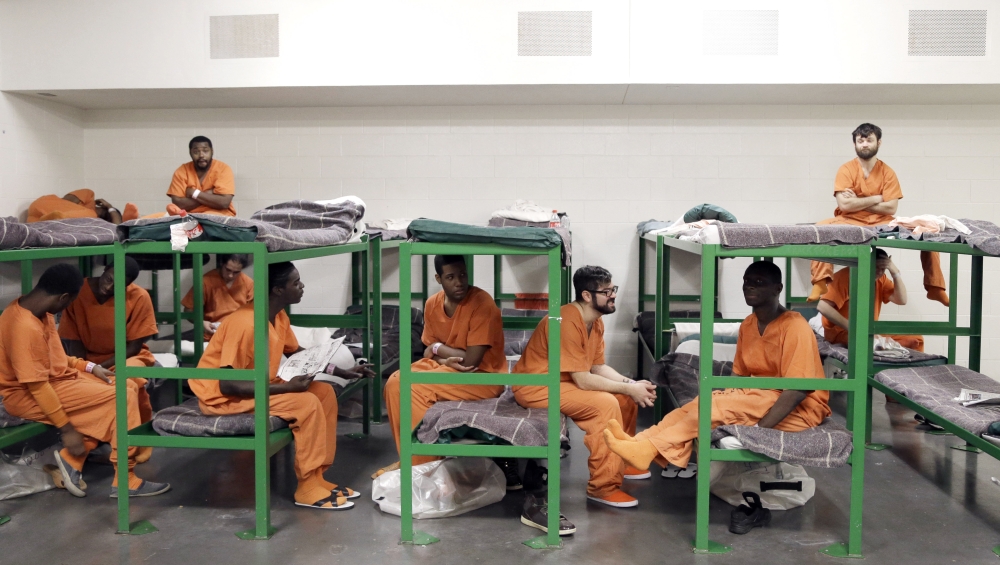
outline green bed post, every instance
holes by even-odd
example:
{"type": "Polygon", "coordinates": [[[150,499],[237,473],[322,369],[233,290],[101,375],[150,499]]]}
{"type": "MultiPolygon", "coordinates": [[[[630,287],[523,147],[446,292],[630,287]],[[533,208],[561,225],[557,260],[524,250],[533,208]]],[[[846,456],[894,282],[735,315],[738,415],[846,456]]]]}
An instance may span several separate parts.
{"type": "Polygon", "coordinates": [[[785,298],[785,305],[786,309],[792,309],[792,257],[785,257],[785,286],[784,290],[785,298]]]}
{"type": "MultiPolygon", "coordinates": [[[[365,338],[362,350],[364,357],[370,360],[372,352],[371,343],[375,334],[380,334],[380,328],[374,329],[372,325],[372,317],[369,272],[370,259],[368,255],[370,251],[370,246],[366,246],[363,251],[357,252],[359,259],[358,264],[361,272],[362,306],[365,330],[364,334],[365,338]]],[[[371,393],[376,383],[380,384],[381,376],[379,375],[363,386],[363,419],[362,426],[365,437],[369,434],[371,415],[369,407],[373,397],[377,400],[381,397],[371,393]]]]}
{"type": "Polygon", "coordinates": [[[193,295],[194,315],[193,321],[194,327],[194,359],[193,364],[196,365],[200,361],[204,348],[204,307],[203,284],[203,254],[195,252],[192,256],[193,295]]]}
{"type": "MultiPolygon", "coordinates": [[[[665,353],[665,336],[664,332],[669,322],[669,292],[670,282],[669,278],[670,262],[670,248],[664,245],[664,239],[662,235],[658,235],[656,241],[656,280],[654,322],[654,362],[658,361],[665,353]]],[[[658,422],[663,416],[663,394],[662,389],[658,387],[654,404],[654,421],[658,422]]]]}
{"type": "MultiPolygon", "coordinates": [[[[549,477],[547,494],[548,516],[546,541],[549,547],[561,547],[559,536],[560,494],[560,386],[561,347],[550,347],[548,353],[549,400],[548,405],[548,473],[549,477]]],[[[561,344],[560,298],[551,286],[556,281],[561,281],[561,249],[556,247],[549,250],[549,305],[548,344],[561,344]]]]}
{"type": "MultiPolygon", "coordinates": [[[[637,308],[637,312],[641,314],[645,308],[645,296],[646,286],[645,282],[646,266],[646,246],[645,241],[640,235],[638,243],[638,280],[637,289],[638,293],[637,308]]],[[[644,355],[641,332],[637,332],[637,336],[636,378],[641,379],[644,374],[643,364],[644,360],[644,355]]],[[[658,397],[660,392],[657,392],[658,397]]]]}
{"type": "MultiPolygon", "coordinates": [[[[949,323],[953,328],[957,327],[958,301],[959,294],[958,290],[958,267],[959,255],[954,253],[949,253],[949,280],[949,287],[951,291],[949,310],[949,323]]],[[[953,334],[948,336],[948,363],[953,365],[956,361],[957,353],[957,337],[953,334]]],[[[970,310],[970,314],[975,310],[970,310]]],[[[971,369],[977,371],[979,369],[971,369]]]]}
{"type": "Polygon", "coordinates": [[[502,255],[494,255],[493,260],[494,268],[493,273],[494,281],[494,300],[498,308],[502,308],[502,301],[501,297],[503,284],[502,283],[502,255]]]}
{"type": "MultiPolygon", "coordinates": [[[[383,368],[382,359],[382,282],[382,237],[377,237],[372,240],[371,250],[373,300],[372,339],[372,356],[369,360],[375,368],[376,375],[373,381],[371,404],[371,421],[377,424],[381,423],[381,409],[383,368]]],[[[402,304],[400,310],[402,313],[402,304]]]]}
{"type": "Polygon", "coordinates": [[[420,258],[421,261],[422,277],[421,283],[422,287],[422,298],[421,309],[423,309],[423,304],[429,297],[429,280],[428,259],[428,255],[421,255],[420,258]]]}
{"type": "Polygon", "coordinates": [[[155,269],[150,270],[151,282],[151,299],[153,306],[154,314],[160,314],[159,297],[159,272],[155,269]]]}
{"type": "Polygon", "coordinates": [[[26,294],[32,290],[33,282],[33,264],[32,260],[21,260],[20,265],[21,293],[26,294]]]}
{"type": "MultiPolygon", "coordinates": [[[[974,254],[971,258],[970,314],[969,359],[969,369],[978,372],[980,368],[981,357],[982,329],[983,285],[983,256],[974,254]]],[[[953,291],[952,305],[954,304],[958,293],[953,291]]]]}

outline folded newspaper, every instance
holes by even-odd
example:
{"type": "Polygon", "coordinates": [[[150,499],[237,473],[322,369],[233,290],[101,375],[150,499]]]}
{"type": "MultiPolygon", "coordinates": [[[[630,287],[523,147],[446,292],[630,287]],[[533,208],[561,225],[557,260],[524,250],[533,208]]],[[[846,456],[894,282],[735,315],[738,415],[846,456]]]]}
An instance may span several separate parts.
{"type": "Polygon", "coordinates": [[[278,376],[285,381],[289,381],[297,375],[313,375],[323,372],[331,362],[345,338],[341,337],[323,342],[318,345],[304,350],[291,356],[279,369],[278,376]]]}
{"type": "Polygon", "coordinates": [[[960,392],[959,396],[953,400],[960,402],[965,406],[969,406],[979,404],[1000,404],[1000,394],[983,392],[981,391],[965,389],[963,388],[960,392]]]}

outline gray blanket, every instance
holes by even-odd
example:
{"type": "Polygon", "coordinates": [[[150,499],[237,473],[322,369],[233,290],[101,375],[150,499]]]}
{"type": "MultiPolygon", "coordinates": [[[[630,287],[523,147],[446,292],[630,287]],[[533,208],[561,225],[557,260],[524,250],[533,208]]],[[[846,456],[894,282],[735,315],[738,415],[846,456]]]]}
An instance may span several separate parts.
{"type": "MultiPolygon", "coordinates": [[[[658,386],[667,387],[678,403],[678,407],[688,403],[696,398],[699,394],[699,356],[682,353],[669,353],[654,364],[650,381],[658,386]]],[[[713,374],[719,376],[732,376],[732,362],[713,361],[713,374]]]]}
{"type": "Polygon", "coordinates": [[[956,365],[941,365],[930,367],[921,367],[894,369],[882,371],[875,375],[874,379],[918,404],[976,435],[984,433],[992,422],[1000,421],[1000,406],[992,405],[966,407],[954,400],[959,394],[962,388],[1000,394],[1000,383],[987,376],[956,365]]]}
{"type": "Polygon", "coordinates": [[[516,403],[513,393],[508,390],[498,398],[476,401],[449,401],[436,403],[427,411],[417,432],[417,437],[421,443],[435,444],[443,432],[464,426],[474,428],[518,446],[547,446],[547,409],[536,409],[524,408],[516,403]]]}
{"type": "Polygon", "coordinates": [[[404,240],[408,238],[408,230],[391,230],[369,226],[366,226],[366,233],[369,235],[370,239],[378,238],[383,241],[398,240],[404,240]]]}
{"type": "Polygon", "coordinates": [[[35,248],[72,247],[114,244],[116,240],[115,225],[100,219],[92,218],[79,218],[38,222],[28,224],[19,222],[13,217],[2,217],[0,221],[0,250],[35,248]]]}
{"type": "MultiPolygon", "coordinates": [[[[880,364],[904,366],[935,365],[939,365],[946,361],[947,357],[909,349],[911,356],[907,359],[883,356],[877,352],[873,352],[873,356],[874,362],[880,364]]],[[[817,342],[820,354],[822,358],[830,357],[846,364],[848,363],[848,347],[841,344],[832,344],[821,337],[817,336],[817,342]]]]}
{"type": "Polygon", "coordinates": [[[7,428],[21,425],[28,422],[28,421],[12,415],[7,412],[2,403],[2,398],[0,398],[0,428],[7,428]]]}
{"type": "MultiPolygon", "coordinates": [[[[506,218],[490,218],[487,225],[491,227],[527,227],[548,228],[548,222],[530,222],[506,218]]],[[[563,244],[563,257],[564,263],[568,266],[572,265],[572,238],[570,230],[562,227],[551,228],[556,231],[562,240],[563,244]]]]}
{"type": "MultiPolygon", "coordinates": [[[[521,355],[535,329],[527,330],[516,330],[504,329],[505,355],[521,355]]],[[[525,310],[509,308],[503,308],[501,311],[503,317],[548,317],[548,310],[525,310]]]]}
{"type": "Polygon", "coordinates": [[[840,467],[846,464],[853,449],[852,434],[841,425],[828,418],[819,426],[798,432],[783,432],[775,429],[734,425],[721,426],[712,431],[713,442],[727,435],[735,437],[749,450],[787,463],[815,467],[840,467]]]}
{"type": "Polygon", "coordinates": [[[877,237],[877,231],[873,228],[845,225],[777,225],[730,223],[719,222],[718,226],[722,246],[729,248],[758,248],[771,247],[789,244],[859,244],[869,242],[877,237]]]}
{"type": "MultiPolygon", "coordinates": [[[[253,435],[255,431],[254,418],[253,413],[219,416],[210,416],[202,413],[198,405],[198,401],[195,397],[178,406],[169,407],[157,412],[152,421],[153,428],[158,434],[168,436],[209,437],[248,435],[253,435]]],[[[271,432],[288,427],[287,421],[272,415],[269,419],[271,432]]]]}
{"type": "Polygon", "coordinates": [[[925,233],[916,236],[909,229],[901,227],[889,228],[881,225],[878,229],[881,234],[895,234],[900,239],[907,239],[947,243],[966,243],[971,247],[994,256],[1000,256],[1000,227],[990,221],[967,219],[959,219],[970,230],[972,234],[966,235],[949,228],[940,233],[934,234],[925,233]]]}

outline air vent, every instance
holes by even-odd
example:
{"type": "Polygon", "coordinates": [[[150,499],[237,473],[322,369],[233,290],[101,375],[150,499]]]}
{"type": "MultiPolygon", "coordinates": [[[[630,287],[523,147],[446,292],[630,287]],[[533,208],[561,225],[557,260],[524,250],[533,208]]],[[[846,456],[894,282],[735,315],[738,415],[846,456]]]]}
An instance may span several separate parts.
{"type": "Polygon", "coordinates": [[[704,23],[703,54],[715,56],[778,56],[779,10],[705,10],[704,15],[704,23]]]}
{"type": "Polygon", "coordinates": [[[278,14],[210,16],[210,58],[215,59],[258,58],[279,57],[279,18],[278,14]]]}
{"type": "Polygon", "coordinates": [[[908,56],[986,57],[987,10],[909,10],[908,56]]]}
{"type": "Polygon", "coordinates": [[[592,11],[531,11],[518,13],[518,56],[592,56],[592,11]]]}

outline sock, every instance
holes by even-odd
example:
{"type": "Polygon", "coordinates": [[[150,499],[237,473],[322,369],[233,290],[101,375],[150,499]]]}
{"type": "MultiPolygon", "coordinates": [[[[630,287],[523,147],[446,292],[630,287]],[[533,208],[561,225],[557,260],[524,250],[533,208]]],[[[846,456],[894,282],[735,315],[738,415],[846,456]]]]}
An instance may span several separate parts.
{"type": "MultiPolygon", "coordinates": [[[[144,481],[132,472],[130,470],[128,480],[128,486],[129,490],[134,490],[140,487],[144,481]]],[[[113,487],[118,486],[118,478],[117,469],[116,467],[112,484],[113,487]]]]}
{"type": "Polygon", "coordinates": [[[813,285],[812,289],[808,297],[807,296],[807,301],[812,302],[818,301],[822,295],[826,293],[828,288],[828,280],[821,280],[813,285]]]}
{"type": "Polygon", "coordinates": [[[613,419],[608,422],[606,429],[611,432],[612,436],[616,439],[622,441],[636,441],[633,437],[627,434],[622,428],[620,424],[617,420],[613,419]]]}
{"type": "Polygon", "coordinates": [[[151,457],[152,452],[154,448],[147,446],[143,446],[141,447],[137,447],[135,458],[136,463],[139,464],[147,462],[151,457]]]}
{"type": "Polygon", "coordinates": [[[77,471],[82,472],[84,464],[88,455],[89,451],[85,451],[83,455],[79,457],[71,455],[67,449],[63,448],[59,453],[64,461],[77,471]]]}
{"type": "Polygon", "coordinates": [[[950,300],[948,294],[944,289],[933,287],[928,289],[927,290],[927,298],[931,300],[941,302],[945,307],[950,306],[950,300]]]}
{"type": "Polygon", "coordinates": [[[649,440],[636,441],[632,442],[619,440],[615,439],[610,430],[604,430],[604,437],[611,451],[620,456],[627,464],[640,470],[647,470],[650,464],[659,452],[649,440]]]}
{"type": "Polygon", "coordinates": [[[123,221],[129,221],[134,220],[139,218],[139,213],[138,209],[136,205],[132,203],[127,203],[122,213],[123,221]]]}

